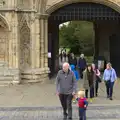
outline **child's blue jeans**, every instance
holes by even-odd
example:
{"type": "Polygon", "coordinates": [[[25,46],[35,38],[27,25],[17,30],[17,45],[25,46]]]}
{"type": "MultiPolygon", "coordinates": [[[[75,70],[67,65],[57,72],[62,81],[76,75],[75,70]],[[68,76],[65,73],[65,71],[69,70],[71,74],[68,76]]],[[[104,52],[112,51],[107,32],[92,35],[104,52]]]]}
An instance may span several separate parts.
{"type": "Polygon", "coordinates": [[[79,120],[86,120],[86,109],[84,108],[79,108],[79,120]]]}

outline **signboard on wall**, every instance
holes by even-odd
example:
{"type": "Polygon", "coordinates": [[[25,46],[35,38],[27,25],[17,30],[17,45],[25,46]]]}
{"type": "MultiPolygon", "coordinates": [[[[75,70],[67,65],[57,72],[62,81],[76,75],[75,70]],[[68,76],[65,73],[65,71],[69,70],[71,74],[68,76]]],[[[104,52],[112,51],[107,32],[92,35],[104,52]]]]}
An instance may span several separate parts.
{"type": "Polygon", "coordinates": [[[48,52],[48,58],[51,58],[51,52],[48,52]]]}

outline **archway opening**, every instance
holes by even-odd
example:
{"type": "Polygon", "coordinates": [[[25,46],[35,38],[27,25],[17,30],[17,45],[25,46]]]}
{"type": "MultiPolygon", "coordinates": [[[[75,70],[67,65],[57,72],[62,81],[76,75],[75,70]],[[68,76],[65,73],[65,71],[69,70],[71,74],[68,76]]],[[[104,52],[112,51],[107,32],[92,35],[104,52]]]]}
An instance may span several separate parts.
{"type": "Polygon", "coordinates": [[[95,39],[94,41],[95,37],[94,24],[93,22],[85,21],[70,21],[63,23],[59,25],[59,66],[61,69],[62,64],[67,61],[68,62],[70,63],[69,58],[70,54],[73,53],[74,53],[77,58],[79,58],[81,53],[84,53],[86,57],[86,59],[88,63],[93,61],[93,57],[95,52],[94,49],[95,49],[94,45],[95,39]]]}
{"type": "Polygon", "coordinates": [[[112,44],[114,41],[114,46],[119,45],[119,41],[120,42],[118,39],[120,38],[119,33],[120,24],[119,20],[120,18],[120,14],[114,10],[104,5],[99,4],[95,3],[90,3],[86,2],[84,3],[74,3],[60,8],[52,13],[51,14],[49,18],[48,31],[48,39],[49,37],[48,44],[48,52],[51,53],[51,58],[49,58],[49,66],[51,71],[51,75],[53,75],[58,69],[58,64],[59,44],[59,25],[62,23],[69,21],[86,21],[93,22],[94,26],[95,36],[95,52],[93,57],[96,59],[105,59],[103,60],[112,62],[113,66],[117,71],[118,74],[119,72],[119,67],[118,69],[119,64],[118,60],[120,57],[120,55],[116,52],[120,50],[119,47],[115,48],[113,48],[113,44],[112,44]],[[112,37],[115,36],[117,37],[112,37]]]}

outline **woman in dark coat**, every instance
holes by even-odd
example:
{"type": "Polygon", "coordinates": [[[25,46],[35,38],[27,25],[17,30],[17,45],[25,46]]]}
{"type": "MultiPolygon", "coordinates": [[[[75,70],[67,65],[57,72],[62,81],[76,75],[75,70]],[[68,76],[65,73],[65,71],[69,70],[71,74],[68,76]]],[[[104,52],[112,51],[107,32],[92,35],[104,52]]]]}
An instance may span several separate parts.
{"type": "Polygon", "coordinates": [[[88,92],[90,89],[90,102],[92,102],[92,100],[94,97],[94,92],[95,80],[96,80],[94,71],[92,69],[91,65],[88,65],[84,72],[83,73],[83,87],[85,90],[85,94],[87,99],[88,97],[88,92]]]}

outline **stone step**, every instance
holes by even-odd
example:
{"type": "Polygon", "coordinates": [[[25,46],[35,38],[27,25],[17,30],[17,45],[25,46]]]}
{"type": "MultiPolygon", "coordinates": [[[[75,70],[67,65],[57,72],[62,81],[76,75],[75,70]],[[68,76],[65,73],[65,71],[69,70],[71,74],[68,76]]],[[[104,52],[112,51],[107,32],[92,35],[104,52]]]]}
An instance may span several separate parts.
{"type": "MultiPolygon", "coordinates": [[[[12,117],[12,120],[15,120],[16,120],[17,117],[17,120],[20,120],[20,119],[25,118],[24,120],[62,120],[62,111],[61,107],[5,107],[1,107],[0,110],[0,117],[6,118],[7,117],[9,118],[6,120],[11,120],[10,118],[12,117]],[[13,116],[11,116],[12,114],[13,116]]],[[[87,119],[90,120],[120,120],[120,105],[105,106],[101,106],[95,105],[93,106],[89,106],[87,112],[87,119]]],[[[73,120],[78,120],[78,109],[77,107],[73,107],[73,120]]]]}

